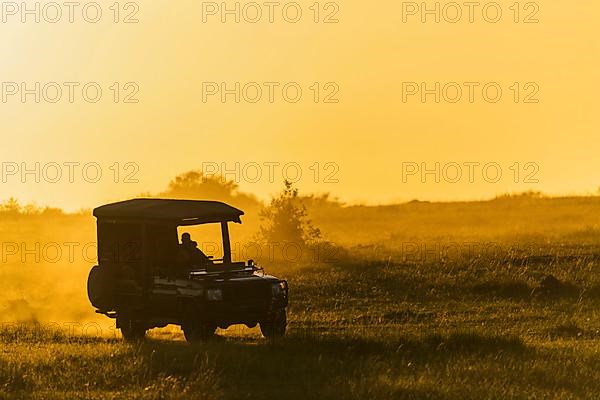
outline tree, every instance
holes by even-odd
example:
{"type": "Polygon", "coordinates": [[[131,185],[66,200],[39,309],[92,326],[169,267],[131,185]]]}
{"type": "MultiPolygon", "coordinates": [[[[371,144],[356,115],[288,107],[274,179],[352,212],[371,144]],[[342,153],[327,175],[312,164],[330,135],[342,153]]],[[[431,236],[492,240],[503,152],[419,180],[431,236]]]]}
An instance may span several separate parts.
{"type": "Polygon", "coordinates": [[[258,200],[253,196],[239,191],[239,188],[236,182],[228,180],[221,176],[205,175],[200,171],[189,171],[175,177],[169,184],[167,190],[159,194],[160,197],[187,199],[206,199],[222,201],[243,208],[252,208],[260,206],[258,200]]]}
{"type": "Polygon", "coordinates": [[[12,197],[7,200],[3,201],[0,205],[0,212],[9,215],[17,215],[21,213],[23,209],[21,205],[19,203],[15,198],[12,197]]]}
{"type": "Polygon", "coordinates": [[[307,210],[301,199],[298,195],[298,189],[293,187],[292,183],[286,180],[284,183],[284,190],[277,196],[272,198],[270,204],[259,212],[260,220],[266,222],[266,226],[261,226],[259,233],[261,240],[268,242],[288,242],[303,246],[317,242],[321,237],[321,233],[319,229],[313,226],[311,221],[307,218],[308,214],[307,210]]]}

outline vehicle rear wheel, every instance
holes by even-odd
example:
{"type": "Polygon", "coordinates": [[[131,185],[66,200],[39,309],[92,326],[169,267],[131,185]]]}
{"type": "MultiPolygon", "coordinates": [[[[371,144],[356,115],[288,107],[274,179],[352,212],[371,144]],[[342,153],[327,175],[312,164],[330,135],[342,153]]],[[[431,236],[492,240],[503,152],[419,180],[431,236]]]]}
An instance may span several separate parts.
{"type": "Polygon", "coordinates": [[[205,322],[196,321],[196,322],[183,324],[182,328],[186,339],[189,343],[196,343],[206,341],[213,337],[215,333],[216,327],[213,323],[205,322]]]}
{"type": "Polygon", "coordinates": [[[285,335],[287,325],[286,308],[282,308],[276,310],[271,313],[267,320],[260,322],[260,328],[262,333],[265,338],[272,338],[281,337],[285,335]]]}
{"type": "Polygon", "coordinates": [[[137,342],[141,341],[145,338],[146,330],[146,326],[140,321],[133,320],[129,318],[123,317],[119,317],[117,322],[122,334],[123,338],[128,342],[137,342]]]}

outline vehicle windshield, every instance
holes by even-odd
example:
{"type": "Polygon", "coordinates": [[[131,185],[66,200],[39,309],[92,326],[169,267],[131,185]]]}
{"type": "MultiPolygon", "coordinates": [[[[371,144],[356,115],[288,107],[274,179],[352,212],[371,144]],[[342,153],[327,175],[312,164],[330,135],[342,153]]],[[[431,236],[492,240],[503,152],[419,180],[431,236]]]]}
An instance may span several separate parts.
{"type": "Polygon", "coordinates": [[[188,258],[192,268],[190,269],[204,269],[214,265],[222,264],[224,260],[224,248],[220,224],[203,224],[192,226],[181,226],[177,228],[178,236],[178,243],[183,256],[188,258]]]}

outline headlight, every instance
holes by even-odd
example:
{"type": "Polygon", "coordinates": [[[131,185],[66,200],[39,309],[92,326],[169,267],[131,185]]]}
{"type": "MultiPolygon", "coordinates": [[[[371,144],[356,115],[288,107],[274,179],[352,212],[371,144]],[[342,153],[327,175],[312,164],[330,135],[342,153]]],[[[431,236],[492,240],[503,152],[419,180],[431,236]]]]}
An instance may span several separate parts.
{"type": "Polygon", "coordinates": [[[208,289],[207,292],[207,299],[210,301],[219,301],[223,300],[223,297],[222,290],[217,288],[218,289],[208,289]]]}
{"type": "Polygon", "coordinates": [[[285,296],[287,293],[287,282],[285,281],[282,281],[273,283],[272,284],[271,288],[272,292],[272,296],[274,297],[278,297],[285,296]]]}
{"type": "Polygon", "coordinates": [[[276,282],[271,284],[271,288],[272,296],[275,297],[279,297],[281,294],[281,287],[279,282],[276,282]]]}

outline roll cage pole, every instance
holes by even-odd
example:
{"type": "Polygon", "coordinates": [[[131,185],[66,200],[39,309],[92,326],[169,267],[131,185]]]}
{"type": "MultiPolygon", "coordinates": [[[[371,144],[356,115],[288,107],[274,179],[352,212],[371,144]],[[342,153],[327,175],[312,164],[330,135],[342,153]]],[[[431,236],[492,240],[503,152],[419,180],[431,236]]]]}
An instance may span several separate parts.
{"type": "Polygon", "coordinates": [[[228,223],[226,222],[221,222],[221,226],[223,246],[224,255],[223,256],[223,262],[225,265],[229,265],[232,263],[231,252],[230,238],[229,234],[228,223]]]}

